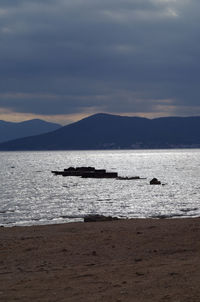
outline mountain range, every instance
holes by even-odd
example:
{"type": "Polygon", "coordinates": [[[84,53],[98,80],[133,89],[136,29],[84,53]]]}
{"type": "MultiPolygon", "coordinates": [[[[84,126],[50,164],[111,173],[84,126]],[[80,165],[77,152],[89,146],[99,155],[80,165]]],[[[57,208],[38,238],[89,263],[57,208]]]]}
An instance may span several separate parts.
{"type": "Polygon", "coordinates": [[[72,150],[107,149],[139,149],[172,148],[200,148],[200,117],[169,117],[150,119],[138,117],[129,117],[121,116],[99,113],[86,118],[48,133],[30,137],[14,140],[0,144],[0,150],[72,150]]]}
{"type": "Polygon", "coordinates": [[[18,122],[9,122],[0,120],[0,142],[3,142],[20,138],[25,137],[37,135],[44,133],[50,132],[57,129],[61,127],[61,125],[54,123],[47,122],[39,119],[32,119],[34,120],[30,120],[17,123],[18,122]]]}

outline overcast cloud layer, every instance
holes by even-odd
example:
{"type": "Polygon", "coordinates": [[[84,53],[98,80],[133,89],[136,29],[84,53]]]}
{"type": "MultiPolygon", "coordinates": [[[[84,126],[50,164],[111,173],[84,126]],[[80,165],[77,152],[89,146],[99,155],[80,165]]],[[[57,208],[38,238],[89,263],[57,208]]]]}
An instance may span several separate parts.
{"type": "Polygon", "coordinates": [[[200,1],[193,0],[68,0],[0,0],[0,112],[6,112],[50,116],[86,113],[104,112],[151,116],[170,115],[200,115],[199,93],[200,51],[200,23],[199,19],[200,1]]]}

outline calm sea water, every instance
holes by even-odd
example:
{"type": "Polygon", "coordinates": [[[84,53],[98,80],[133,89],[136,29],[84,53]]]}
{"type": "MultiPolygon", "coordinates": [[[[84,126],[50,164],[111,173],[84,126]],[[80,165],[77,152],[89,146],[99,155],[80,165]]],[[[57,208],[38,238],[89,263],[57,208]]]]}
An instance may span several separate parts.
{"type": "Polygon", "coordinates": [[[0,159],[1,166],[0,175],[0,224],[4,226],[61,223],[82,220],[86,214],[100,214],[116,216],[125,218],[138,217],[142,218],[162,216],[171,217],[195,217],[200,216],[200,149],[194,150],[181,150],[109,151],[75,151],[53,152],[0,152],[0,159]],[[54,176],[50,170],[62,170],[70,166],[90,166],[118,172],[120,176],[134,176],[147,177],[143,180],[92,179],[84,179],[77,177],[70,177],[54,176]],[[148,183],[154,177],[158,178],[165,186],[152,186],[148,183]]]}

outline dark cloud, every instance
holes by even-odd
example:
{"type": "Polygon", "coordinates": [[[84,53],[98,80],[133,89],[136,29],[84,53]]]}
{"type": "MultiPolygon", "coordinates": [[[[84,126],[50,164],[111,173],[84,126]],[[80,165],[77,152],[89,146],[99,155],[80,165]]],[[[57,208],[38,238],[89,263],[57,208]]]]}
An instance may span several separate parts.
{"type": "Polygon", "coordinates": [[[65,114],[94,111],[145,113],[160,112],[169,110],[169,114],[193,114],[200,113],[198,78],[200,66],[199,59],[200,42],[199,37],[199,15],[200,2],[193,0],[104,0],[100,1],[94,0],[64,0],[28,1],[7,0],[0,3],[0,107],[10,109],[16,112],[40,114],[46,115],[65,114]]]}

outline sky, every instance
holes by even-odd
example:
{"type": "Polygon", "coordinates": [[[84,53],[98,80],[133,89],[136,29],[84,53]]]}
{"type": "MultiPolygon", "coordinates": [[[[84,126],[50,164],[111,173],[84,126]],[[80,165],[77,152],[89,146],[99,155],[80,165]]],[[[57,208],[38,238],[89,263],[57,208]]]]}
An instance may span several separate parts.
{"type": "Polygon", "coordinates": [[[200,0],[24,0],[0,0],[0,120],[18,121],[36,118],[67,124],[92,114],[100,112],[123,115],[147,117],[151,118],[165,116],[187,116],[200,115],[199,85],[200,65],[200,21],[199,17],[200,5],[200,0]]]}

